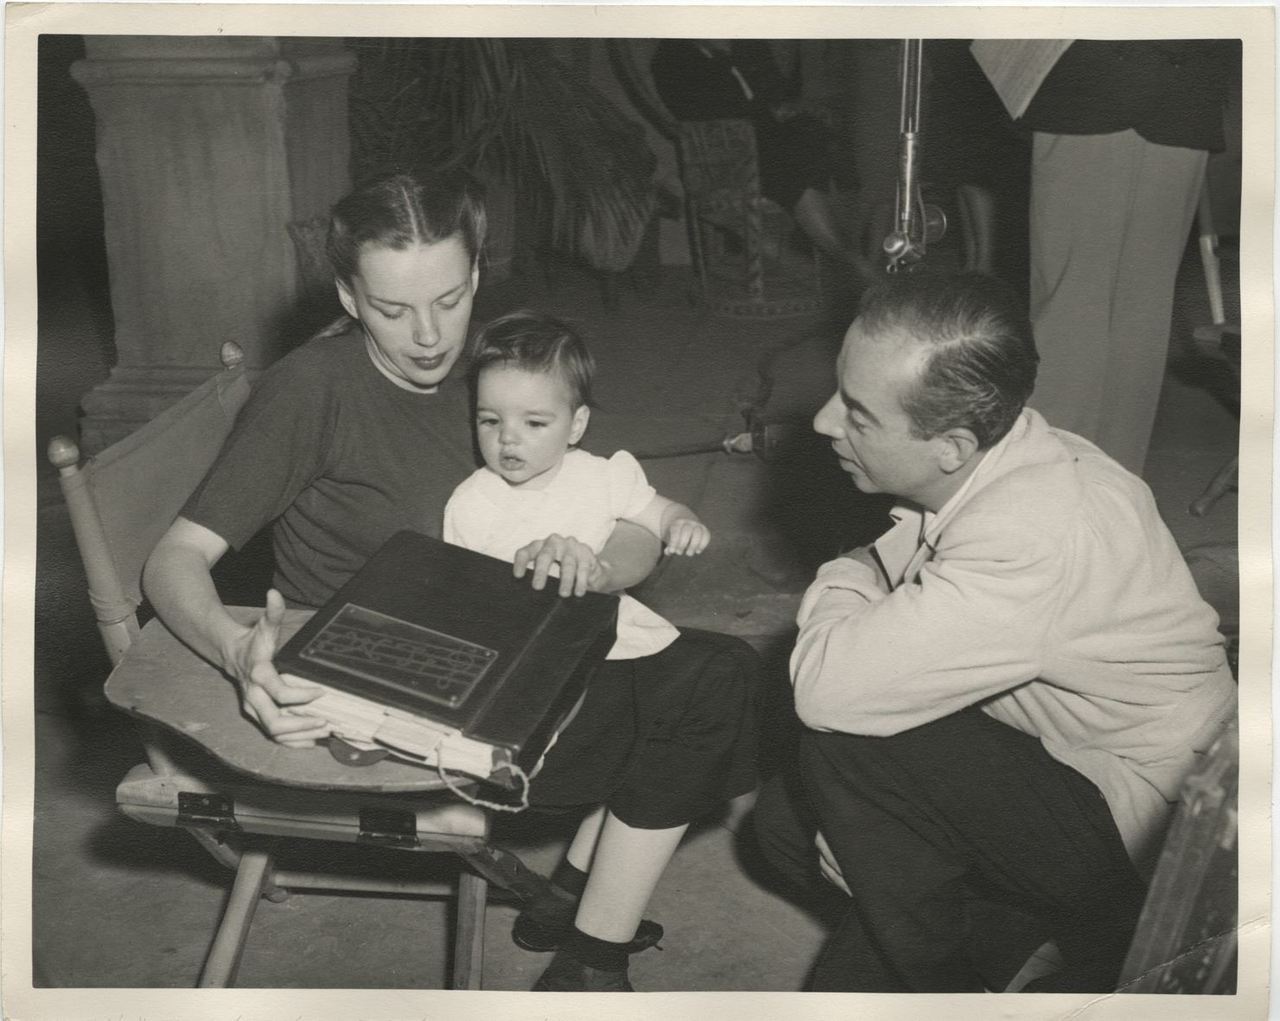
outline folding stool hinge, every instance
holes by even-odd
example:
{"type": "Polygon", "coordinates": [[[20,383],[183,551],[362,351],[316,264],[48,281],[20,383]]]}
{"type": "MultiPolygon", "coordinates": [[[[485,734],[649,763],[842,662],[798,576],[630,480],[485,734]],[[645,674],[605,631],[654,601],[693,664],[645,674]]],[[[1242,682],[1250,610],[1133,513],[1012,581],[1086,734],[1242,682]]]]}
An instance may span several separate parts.
{"type": "Polygon", "coordinates": [[[177,824],[181,826],[192,826],[217,830],[232,830],[237,831],[241,828],[235,817],[233,799],[217,793],[178,792],[178,803],[177,824]]]}
{"type": "Polygon", "coordinates": [[[384,808],[362,807],[359,814],[359,831],[356,842],[396,847],[420,847],[417,831],[417,815],[411,811],[384,808]]]}

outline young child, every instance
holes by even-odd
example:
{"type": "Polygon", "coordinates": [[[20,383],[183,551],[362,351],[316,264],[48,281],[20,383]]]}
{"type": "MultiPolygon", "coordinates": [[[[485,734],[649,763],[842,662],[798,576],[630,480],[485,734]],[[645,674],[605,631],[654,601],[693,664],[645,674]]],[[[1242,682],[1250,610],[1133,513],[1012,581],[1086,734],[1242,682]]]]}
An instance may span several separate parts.
{"type": "MultiPolygon", "coordinates": [[[[691,509],[655,493],[634,456],[621,450],[607,460],[576,448],[589,423],[594,362],[580,338],[563,322],[534,312],[522,311],[506,315],[485,326],[476,337],[471,369],[475,388],[477,445],[486,464],[456,488],[444,511],[444,540],[508,561],[527,543],[555,534],[573,538],[584,548],[577,553],[592,566],[580,575],[583,584],[592,585],[601,574],[596,558],[619,520],[628,520],[648,529],[663,542],[666,554],[697,555],[707,547],[711,533],[691,509]]],[[[607,659],[627,659],[658,652],[678,636],[676,629],[636,600],[624,594],[619,610],[618,639],[607,659]]]]}
{"type": "MultiPolygon", "coordinates": [[[[751,786],[752,733],[726,721],[749,717],[741,704],[743,667],[722,636],[682,633],[637,601],[622,595],[615,644],[590,681],[581,708],[551,749],[529,792],[534,807],[590,806],[547,893],[520,912],[512,936],[525,949],[560,951],[535,989],[628,990],[626,955],[656,944],[663,930],[640,916],[689,822],[751,786]],[[707,673],[709,639],[719,639],[718,669],[707,673]]],[[[572,328],[548,316],[523,310],[496,319],[477,334],[471,368],[475,388],[478,443],[485,465],[456,488],[444,511],[444,540],[510,561],[521,547],[554,534],[575,539],[579,561],[590,566],[579,586],[593,585],[604,572],[596,557],[619,520],[633,521],[657,535],[670,555],[696,555],[706,549],[711,533],[689,508],[656,494],[633,455],[621,451],[606,459],[575,448],[589,424],[593,360],[572,328]]]]}

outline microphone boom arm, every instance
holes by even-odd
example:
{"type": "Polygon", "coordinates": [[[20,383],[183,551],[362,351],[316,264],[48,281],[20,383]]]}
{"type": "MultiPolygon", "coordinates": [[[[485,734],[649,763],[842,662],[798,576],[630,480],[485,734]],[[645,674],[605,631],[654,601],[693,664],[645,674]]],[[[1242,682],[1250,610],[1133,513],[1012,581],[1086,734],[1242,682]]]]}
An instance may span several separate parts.
{"type": "Polygon", "coordinates": [[[887,272],[913,268],[926,256],[928,242],[940,240],[946,229],[946,218],[941,208],[924,203],[920,185],[921,108],[922,98],[923,39],[903,39],[901,45],[899,72],[901,86],[899,158],[894,229],[884,240],[883,249],[888,259],[887,272]]]}

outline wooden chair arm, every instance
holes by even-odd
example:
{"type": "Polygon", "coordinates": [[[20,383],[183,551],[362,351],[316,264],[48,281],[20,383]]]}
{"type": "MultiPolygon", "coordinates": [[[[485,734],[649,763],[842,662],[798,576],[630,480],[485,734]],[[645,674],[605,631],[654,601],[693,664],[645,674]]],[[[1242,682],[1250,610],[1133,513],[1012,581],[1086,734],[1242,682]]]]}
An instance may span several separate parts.
{"type": "MultiPolygon", "coordinates": [[[[261,781],[311,790],[399,793],[441,790],[446,786],[435,771],[389,758],[369,766],[354,767],[337,762],[324,747],[291,748],[274,741],[243,715],[236,683],[181,643],[158,619],[143,627],[138,638],[107,679],[106,692],[109,702],[127,713],[195,743],[228,768],[261,781]]],[[[234,617],[248,624],[263,612],[260,608],[232,607],[234,617]]],[[[302,611],[289,611],[285,621],[288,630],[296,630],[310,614],[302,611]]]]}

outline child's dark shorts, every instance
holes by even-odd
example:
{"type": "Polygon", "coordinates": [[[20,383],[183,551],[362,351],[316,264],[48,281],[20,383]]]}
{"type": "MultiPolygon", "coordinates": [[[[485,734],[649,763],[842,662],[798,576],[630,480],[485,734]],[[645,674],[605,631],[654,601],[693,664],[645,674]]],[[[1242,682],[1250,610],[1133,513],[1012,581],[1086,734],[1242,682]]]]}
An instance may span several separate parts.
{"type": "Polygon", "coordinates": [[[756,787],[759,722],[760,662],[753,649],[736,637],[695,630],[682,630],[679,637],[659,653],[637,659],[605,661],[589,680],[582,706],[548,753],[529,793],[532,807],[552,808],[604,804],[622,821],[635,828],[662,829],[690,823],[756,787]]]}

